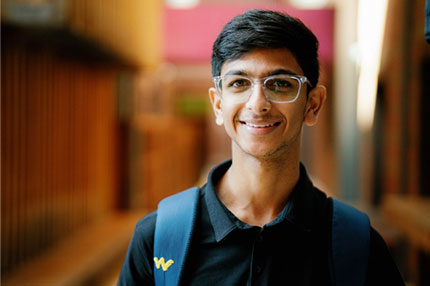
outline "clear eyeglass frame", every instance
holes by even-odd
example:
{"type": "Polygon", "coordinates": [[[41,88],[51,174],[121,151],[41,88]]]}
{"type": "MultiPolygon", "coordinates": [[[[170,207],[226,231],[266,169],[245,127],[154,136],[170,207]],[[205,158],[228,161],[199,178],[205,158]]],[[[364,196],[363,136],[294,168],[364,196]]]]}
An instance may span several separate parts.
{"type": "Polygon", "coordinates": [[[251,83],[251,86],[242,92],[237,93],[237,95],[233,96],[230,95],[228,99],[233,101],[239,103],[247,102],[253,91],[254,87],[257,83],[261,83],[263,88],[264,94],[267,100],[271,102],[278,103],[291,103],[297,100],[301,92],[303,85],[308,84],[311,88],[312,86],[306,76],[302,75],[292,75],[282,74],[280,75],[274,75],[262,78],[256,78],[252,79],[246,76],[242,75],[231,75],[217,76],[213,77],[213,82],[216,89],[221,96],[221,98],[227,100],[223,94],[223,91],[221,85],[222,80],[228,79],[233,77],[238,80],[245,80],[251,83]],[[273,97],[276,92],[269,89],[266,84],[272,79],[287,79],[297,81],[298,85],[297,92],[294,96],[287,100],[278,100],[273,97]]]}

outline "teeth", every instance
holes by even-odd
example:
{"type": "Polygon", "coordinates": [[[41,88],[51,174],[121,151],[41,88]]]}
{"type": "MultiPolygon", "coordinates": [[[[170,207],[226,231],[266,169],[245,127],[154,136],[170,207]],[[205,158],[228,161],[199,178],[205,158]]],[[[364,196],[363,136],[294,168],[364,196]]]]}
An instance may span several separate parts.
{"type": "Polygon", "coordinates": [[[271,127],[275,125],[275,123],[263,125],[258,125],[247,122],[245,122],[246,125],[252,127],[256,128],[260,128],[271,127]]]}

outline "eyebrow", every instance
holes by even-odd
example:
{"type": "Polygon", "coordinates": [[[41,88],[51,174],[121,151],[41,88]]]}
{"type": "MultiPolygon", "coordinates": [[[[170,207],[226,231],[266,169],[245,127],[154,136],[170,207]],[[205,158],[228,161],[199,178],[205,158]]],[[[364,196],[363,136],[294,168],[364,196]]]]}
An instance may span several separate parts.
{"type": "Polygon", "coordinates": [[[283,74],[290,75],[296,75],[298,74],[292,71],[293,70],[283,69],[277,69],[275,70],[271,72],[270,72],[268,76],[275,75],[279,75],[283,74]]]}
{"type": "MultiPolygon", "coordinates": [[[[297,75],[297,73],[296,73],[291,70],[287,69],[276,69],[276,70],[268,72],[266,76],[280,75],[284,74],[289,75],[297,75]]],[[[249,76],[249,75],[246,71],[240,70],[232,70],[228,72],[224,75],[234,75],[249,76]]]]}
{"type": "Polygon", "coordinates": [[[228,72],[224,75],[237,75],[248,76],[248,73],[244,72],[246,71],[240,70],[232,70],[228,72]]]}

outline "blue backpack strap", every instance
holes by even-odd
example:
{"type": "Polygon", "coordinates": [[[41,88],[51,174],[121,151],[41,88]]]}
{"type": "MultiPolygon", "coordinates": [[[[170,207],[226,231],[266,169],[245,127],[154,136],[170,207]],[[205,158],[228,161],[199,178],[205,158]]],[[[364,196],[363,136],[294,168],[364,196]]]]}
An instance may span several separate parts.
{"type": "Polygon", "coordinates": [[[366,282],[367,271],[369,250],[370,230],[370,222],[368,216],[352,207],[332,198],[333,204],[332,227],[332,247],[333,269],[335,284],[337,286],[364,286],[366,282]]]}
{"type": "Polygon", "coordinates": [[[154,277],[155,285],[175,286],[179,284],[186,254],[188,250],[190,240],[197,212],[197,206],[199,198],[199,187],[194,187],[187,190],[166,198],[161,201],[158,206],[156,223],[154,237],[154,277]]]}

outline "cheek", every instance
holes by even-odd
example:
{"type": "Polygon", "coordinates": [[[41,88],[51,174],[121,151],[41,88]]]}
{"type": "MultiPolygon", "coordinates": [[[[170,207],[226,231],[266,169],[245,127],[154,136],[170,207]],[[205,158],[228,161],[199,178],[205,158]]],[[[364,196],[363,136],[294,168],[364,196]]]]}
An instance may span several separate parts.
{"type": "Polygon", "coordinates": [[[226,105],[222,113],[222,121],[223,121],[222,125],[223,125],[225,130],[230,137],[235,135],[234,134],[236,133],[237,129],[237,118],[238,110],[236,106],[228,106],[226,105]]]}
{"type": "Polygon", "coordinates": [[[231,110],[224,110],[222,118],[224,127],[227,129],[229,129],[233,128],[234,120],[234,115],[231,110]]]}
{"type": "Polygon", "coordinates": [[[287,123],[288,129],[297,127],[302,125],[304,120],[304,108],[301,104],[297,106],[290,106],[286,108],[283,110],[283,114],[285,118],[287,123]]]}
{"type": "Polygon", "coordinates": [[[225,103],[222,106],[222,116],[224,124],[234,124],[235,118],[239,108],[238,109],[237,105],[225,103]]]}

